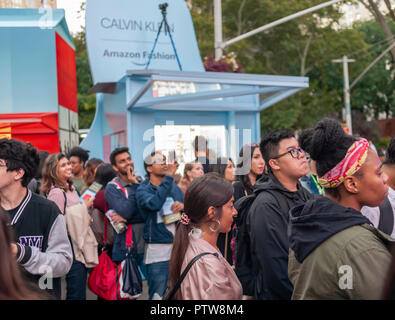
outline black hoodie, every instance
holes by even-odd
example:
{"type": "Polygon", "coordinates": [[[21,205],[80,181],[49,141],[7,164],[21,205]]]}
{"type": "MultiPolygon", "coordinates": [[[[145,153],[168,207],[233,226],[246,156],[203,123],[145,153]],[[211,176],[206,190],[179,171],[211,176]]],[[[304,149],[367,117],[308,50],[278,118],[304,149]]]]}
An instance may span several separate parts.
{"type": "Polygon", "coordinates": [[[278,299],[282,300],[291,298],[293,287],[288,278],[288,262],[289,246],[288,233],[289,211],[293,207],[304,203],[313,197],[311,194],[298,183],[298,190],[295,192],[290,191],[283,187],[273,174],[271,172],[257,181],[254,187],[254,192],[257,196],[250,209],[246,222],[251,244],[251,257],[254,268],[255,287],[254,299],[276,300],[278,299]]]}
{"type": "Polygon", "coordinates": [[[295,257],[300,264],[304,259],[322,243],[338,232],[356,225],[366,224],[371,224],[369,220],[358,211],[352,208],[347,208],[336,203],[325,197],[321,197],[311,200],[306,203],[293,208],[290,212],[290,244],[292,249],[295,253],[295,257]]]}

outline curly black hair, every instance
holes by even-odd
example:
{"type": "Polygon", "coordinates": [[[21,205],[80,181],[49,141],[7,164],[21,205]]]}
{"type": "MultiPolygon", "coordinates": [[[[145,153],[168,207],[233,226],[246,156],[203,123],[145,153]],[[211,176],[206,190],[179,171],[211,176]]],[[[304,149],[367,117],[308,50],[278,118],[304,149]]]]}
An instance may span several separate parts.
{"type": "Polygon", "coordinates": [[[298,142],[301,148],[309,154],[311,153],[311,145],[314,132],[314,128],[306,128],[308,129],[304,129],[300,134],[298,140],[298,142]]]}
{"type": "Polygon", "coordinates": [[[386,151],[386,157],[384,163],[385,164],[395,164],[395,137],[392,137],[392,139],[390,141],[386,151]]]}
{"type": "MultiPolygon", "coordinates": [[[[310,155],[312,159],[316,161],[317,174],[320,178],[337,165],[341,161],[343,160],[349,148],[357,139],[352,136],[345,133],[339,121],[328,118],[324,118],[315,126],[310,146],[310,155]]],[[[327,193],[337,198],[340,196],[339,191],[339,187],[333,188],[326,189],[326,193],[327,193]]]]}
{"type": "Polygon", "coordinates": [[[316,160],[317,172],[320,177],[324,175],[339,163],[345,156],[349,147],[357,140],[354,137],[345,133],[339,121],[329,118],[325,118],[318,122],[315,128],[311,142],[310,156],[314,160],[316,160]]]}
{"type": "Polygon", "coordinates": [[[74,156],[77,157],[85,164],[86,162],[89,158],[89,151],[86,150],[80,147],[76,146],[71,149],[66,156],[69,159],[74,156]]]}
{"type": "Polygon", "coordinates": [[[21,169],[25,171],[22,181],[22,186],[27,188],[27,186],[36,173],[39,165],[40,160],[37,149],[32,145],[28,142],[26,143],[19,140],[3,138],[4,139],[0,139],[0,158],[6,161],[7,171],[15,171],[21,169]]]}

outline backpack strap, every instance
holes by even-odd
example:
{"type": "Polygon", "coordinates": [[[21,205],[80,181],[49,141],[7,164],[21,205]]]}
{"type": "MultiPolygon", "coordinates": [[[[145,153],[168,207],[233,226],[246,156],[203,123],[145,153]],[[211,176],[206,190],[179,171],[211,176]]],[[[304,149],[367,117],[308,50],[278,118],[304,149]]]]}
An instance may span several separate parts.
{"type": "Polygon", "coordinates": [[[62,189],[65,201],[64,204],[64,209],[63,213],[65,216],[66,212],[67,200],[66,192],[62,189]]]}
{"type": "MultiPolygon", "coordinates": [[[[132,237],[132,226],[130,223],[127,227],[126,236],[126,247],[127,247],[129,251],[133,244],[132,237]]],[[[114,180],[110,181],[114,183],[118,186],[118,188],[122,190],[126,198],[128,199],[128,195],[127,190],[123,187],[122,186],[119,182],[114,179],[114,180]]]]}
{"type": "Polygon", "coordinates": [[[394,223],[394,215],[392,207],[388,197],[387,196],[384,201],[379,207],[380,212],[380,216],[378,228],[381,231],[389,235],[391,235],[393,231],[394,223]]]}
{"type": "Polygon", "coordinates": [[[169,294],[166,298],[166,300],[172,300],[173,297],[179,288],[182,282],[190,269],[195,262],[205,255],[211,254],[217,257],[218,257],[218,253],[205,252],[196,256],[192,259],[184,270],[177,282],[169,294]]]}
{"type": "Polygon", "coordinates": [[[114,179],[115,180],[110,181],[114,183],[118,186],[118,188],[122,190],[126,198],[128,198],[128,194],[126,189],[123,187],[122,186],[119,182],[114,179]]]}
{"type": "Polygon", "coordinates": [[[127,248],[131,248],[133,243],[132,240],[132,226],[130,223],[127,227],[126,236],[126,246],[127,248]]]}
{"type": "Polygon", "coordinates": [[[271,190],[265,190],[265,192],[268,192],[277,202],[280,210],[284,211],[284,215],[285,214],[287,218],[288,221],[289,219],[288,213],[290,208],[285,196],[279,192],[280,191],[269,189],[271,190]]]}
{"type": "MultiPolygon", "coordinates": [[[[103,242],[105,246],[107,243],[107,233],[108,223],[107,219],[108,220],[106,216],[104,218],[104,229],[103,242]]],[[[106,200],[105,202],[105,212],[107,212],[109,210],[108,205],[106,200]]]]}

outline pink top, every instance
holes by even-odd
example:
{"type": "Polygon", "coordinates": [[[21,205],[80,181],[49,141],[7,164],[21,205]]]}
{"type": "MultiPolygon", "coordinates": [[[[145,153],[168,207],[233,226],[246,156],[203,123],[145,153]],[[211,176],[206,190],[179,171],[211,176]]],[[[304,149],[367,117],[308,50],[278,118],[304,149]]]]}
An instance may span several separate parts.
{"type": "Polygon", "coordinates": [[[182,283],[180,288],[183,300],[242,300],[242,287],[235,273],[229,263],[225,260],[220,252],[206,241],[201,238],[197,238],[189,234],[190,242],[182,266],[181,271],[183,271],[191,260],[200,253],[209,252],[218,253],[218,257],[210,254],[202,257],[194,263],[182,283]]]}
{"type": "MultiPolygon", "coordinates": [[[[59,208],[63,215],[64,213],[64,209],[65,201],[64,192],[62,189],[58,188],[52,187],[48,194],[47,199],[53,201],[59,208]]],[[[72,191],[68,190],[66,193],[67,202],[65,207],[69,207],[80,203],[80,200],[77,192],[76,192],[74,187],[72,187],[72,191]]]]}

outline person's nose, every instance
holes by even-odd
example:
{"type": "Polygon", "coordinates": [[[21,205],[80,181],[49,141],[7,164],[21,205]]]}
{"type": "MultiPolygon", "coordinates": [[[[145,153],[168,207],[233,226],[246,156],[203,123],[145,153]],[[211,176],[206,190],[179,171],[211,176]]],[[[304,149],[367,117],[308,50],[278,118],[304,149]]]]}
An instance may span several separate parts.
{"type": "Polygon", "coordinates": [[[300,149],[299,154],[299,159],[303,159],[306,158],[306,154],[304,150],[302,149],[300,149]]]}
{"type": "Polygon", "coordinates": [[[383,183],[387,185],[389,177],[386,173],[383,173],[383,183]]]}

